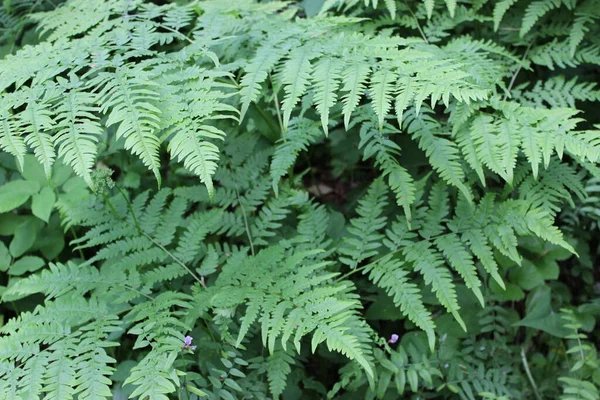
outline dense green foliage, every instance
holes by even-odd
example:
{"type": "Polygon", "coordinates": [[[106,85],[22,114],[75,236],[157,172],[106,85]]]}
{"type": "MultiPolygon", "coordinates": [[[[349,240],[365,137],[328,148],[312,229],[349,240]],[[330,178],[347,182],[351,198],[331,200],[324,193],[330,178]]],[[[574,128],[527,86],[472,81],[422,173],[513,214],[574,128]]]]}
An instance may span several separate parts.
{"type": "Polygon", "coordinates": [[[157,0],[4,0],[0,6],[0,383],[0,400],[67,399],[383,399],[600,399],[599,329],[595,328],[600,312],[600,117],[596,111],[600,100],[600,2],[596,0],[411,0],[305,0],[301,2],[157,0]]]}

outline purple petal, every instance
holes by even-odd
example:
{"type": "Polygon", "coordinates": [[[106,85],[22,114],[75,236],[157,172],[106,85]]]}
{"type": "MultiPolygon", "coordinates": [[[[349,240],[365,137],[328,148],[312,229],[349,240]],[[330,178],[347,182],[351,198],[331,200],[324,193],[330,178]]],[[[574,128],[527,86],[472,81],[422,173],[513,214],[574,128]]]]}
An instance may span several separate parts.
{"type": "Polygon", "coordinates": [[[186,336],[184,340],[184,344],[185,346],[189,346],[191,343],[193,338],[190,336],[186,336]]]}
{"type": "Polygon", "coordinates": [[[400,337],[396,334],[392,334],[389,340],[388,339],[388,343],[391,343],[392,344],[397,342],[399,338],[400,337]]]}
{"type": "Polygon", "coordinates": [[[190,345],[189,350],[193,351],[196,350],[197,346],[191,346],[190,345]]]}

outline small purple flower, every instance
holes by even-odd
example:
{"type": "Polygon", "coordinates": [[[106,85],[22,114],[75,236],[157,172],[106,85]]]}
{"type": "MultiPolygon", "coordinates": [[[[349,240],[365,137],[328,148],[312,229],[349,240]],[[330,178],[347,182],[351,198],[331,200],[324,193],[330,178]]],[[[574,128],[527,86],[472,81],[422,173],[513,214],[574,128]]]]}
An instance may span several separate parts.
{"type": "Polygon", "coordinates": [[[187,336],[184,338],[184,342],[183,349],[185,349],[193,351],[195,350],[197,346],[191,346],[191,343],[193,339],[191,336],[187,336]]]}
{"type": "Polygon", "coordinates": [[[393,344],[397,342],[399,338],[400,337],[396,334],[392,334],[389,340],[388,339],[388,343],[393,344]]]}

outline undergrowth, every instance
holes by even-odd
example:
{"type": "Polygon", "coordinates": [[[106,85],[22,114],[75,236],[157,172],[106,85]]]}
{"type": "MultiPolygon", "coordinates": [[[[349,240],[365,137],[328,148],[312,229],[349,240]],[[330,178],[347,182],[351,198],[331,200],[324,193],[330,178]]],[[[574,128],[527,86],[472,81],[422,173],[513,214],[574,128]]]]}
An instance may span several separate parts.
{"type": "Polygon", "coordinates": [[[600,209],[600,120],[598,116],[600,49],[600,4],[595,0],[412,1],[306,0],[299,2],[250,1],[6,0],[0,6],[0,276],[0,400],[67,399],[400,399],[600,399],[599,330],[595,328],[600,311],[599,233],[600,209]]]}

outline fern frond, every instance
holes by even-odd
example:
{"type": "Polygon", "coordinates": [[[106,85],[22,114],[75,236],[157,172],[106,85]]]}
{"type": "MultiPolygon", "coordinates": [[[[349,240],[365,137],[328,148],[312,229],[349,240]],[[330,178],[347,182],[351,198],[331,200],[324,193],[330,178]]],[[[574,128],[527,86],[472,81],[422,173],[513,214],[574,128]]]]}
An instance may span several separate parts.
{"type": "Polygon", "coordinates": [[[394,88],[392,84],[397,78],[396,74],[392,71],[384,69],[379,69],[372,76],[369,89],[370,91],[374,113],[378,116],[379,128],[381,130],[383,126],[384,120],[391,108],[392,94],[394,88]]]}
{"type": "Polygon", "coordinates": [[[69,82],[64,79],[61,83],[67,89],[63,95],[62,100],[56,110],[57,116],[56,120],[57,134],[53,139],[58,148],[58,155],[64,159],[65,163],[71,166],[77,175],[81,176],[92,189],[94,189],[91,173],[94,166],[97,149],[97,142],[104,132],[95,114],[100,108],[94,105],[95,99],[93,95],[84,91],[82,83],[76,76],[72,75],[69,82]]]}
{"type": "Polygon", "coordinates": [[[269,382],[269,388],[273,396],[277,398],[282,394],[286,386],[287,381],[287,377],[291,371],[291,365],[294,365],[294,359],[287,350],[278,349],[267,357],[267,375],[269,382]]]}
{"type": "Polygon", "coordinates": [[[62,38],[71,37],[82,34],[105,20],[109,19],[110,14],[123,12],[118,1],[113,0],[91,4],[83,0],[70,0],[65,4],[50,12],[37,13],[29,15],[31,19],[38,22],[40,31],[42,35],[50,33],[47,40],[52,41],[56,41],[62,38]]]}
{"type": "Polygon", "coordinates": [[[426,152],[432,166],[446,182],[458,188],[461,192],[469,201],[473,198],[470,191],[464,183],[464,173],[459,161],[458,155],[459,151],[455,143],[443,137],[437,136],[434,132],[441,134],[442,127],[426,110],[419,114],[412,110],[406,115],[405,124],[405,128],[418,142],[420,148],[426,152]]]}
{"type": "Polygon", "coordinates": [[[494,7],[493,13],[494,31],[497,31],[502,20],[507,11],[518,1],[516,0],[500,0],[502,1],[497,1],[494,7]]]}
{"type": "Polygon", "coordinates": [[[14,118],[9,111],[11,107],[10,99],[4,96],[0,100],[0,122],[1,126],[0,135],[0,147],[5,151],[15,156],[20,170],[23,170],[24,164],[24,156],[26,153],[26,144],[16,128],[14,118]]]}
{"type": "Polygon", "coordinates": [[[528,33],[538,20],[552,10],[558,8],[563,4],[563,0],[538,0],[529,4],[525,12],[519,34],[522,38],[526,33],[528,33]]]}
{"type": "Polygon", "coordinates": [[[342,95],[344,122],[347,129],[349,124],[351,115],[356,108],[366,87],[365,85],[371,71],[369,65],[360,58],[356,58],[342,71],[342,78],[343,86],[341,90],[346,93],[342,95]]]}
{"type": "Polygon", "coordinates": [[[214,192],[212,178],[217,168],[217,162],[219,159],[219,151],[218,146],[204,139],[218,139],[222,140],[226,134],[218,128],[207,125],[199,125],[196,131],[180,130],[171,140],[169,144],[169,150],[174,157],[183,162],[185,167],[200,177],[201,182],[205,184],[209,194],[209,198],[213,200],[214,192]]]}
{"type": "Polygon", "coordinates": [[[428,242],[419,242],[410,248],[406,248],[403,252],[407,261],[412,262],[414,269],[422,274],[426,284],[431,286],[433,291],[441,304],[447,311],[451,313],[462,328],[466,331],[466,326],[459,313],[459,308],[454,284],[452,282],[450,273],[443,265],[443,261],[441,255],[434,250],[428,242]]]}
{"type": "Polygon", "coordinates": [[[312,332],[312,349],[325,340],[328,348],[337,351],[358,362],[370,376],[373,372],[370,363],[369,337],[365,333],[367,329],[357,318],[356,310],[359,306],[355,297],[349,293],[349,282],[332,283],[330,279],[336,275],[324,271],[327,262],[313,263],[306,259],[311,253],[288,253],[282,245],[273,245],[251,257],[240,255],[229,259],[218,278],[216,284],[220,289],[218,294],[212,299],[212,306],[218,308],[234,308],[243,304],[248,308],[242,321],[238,338],[238,344],[247,333],[250,326],[259,318],[261,325],[263,345],[268,346],[270,353],[274,352],[276,340],[280,338],[284,351],[288,341],[293,336],[293,344],[299,351],[301,338],[312,332]]]}
{"type": "Polygon", "coordinates": [[[309,120],[301,118],[293,118],[290,122],[287,132],[277,142],[270,168],[270,173],[273,189],[277,196],[279,192],[279,182],[288,172],[289,168],[293,166],[299,153],[305,150],[310,143],[315,141],[320,134],[316,124],[309,120]]]}
{"type": "Polygon", "coordinates": [[[288,126],[291,114],[296,105],[309,86],[313,69],[311,60],[320,54],[314,50],[314,44],[310,42],[292,49],[287,60],[284,64],[281,78],[285,95],[282,104],[281,109],[283,113],[283,128],[287,131],[288,126]]]}
{"type": "Polygon", "coordinates": [[[384,289],[401,311],[412,322],[427,334],[430,349],[435,348],[435,324],[432,319],[430,313],[423,304],[421,293],[416,284],[409,281],[408,272],[403,261],[396,259],[389,255],[376,262],[368,264],[364,272],[375,285],[384,289]]]}
{"type": "Polygon", "coordinates": [[[376,179],[370,187],[365,197],[359,201],[359,205],[356,211],[359,217],[352,219],[350,222],[352,226],[348,228],[349,237],[345,237],[341,247],[337,250],[341,254],[340,261],[348,266],[352,269],[356,268],[362,261],[377,254],[377,250],[381,245],[381,240],[384,236],[378,232],[386,225],[387,219],[382,213],[387,204],[387,189],[381,179],[376,179]]]}
{"type": "Polygon", "coordinates": [[[17,114],[16,125],[17,129],[26,135],[24,141],[25,144],[33,148],[34,154],[43,166],[45,174],[49,179],[56,156],[56,153],[49,132],[55,123],[51,109],[50,101],[54,94],[50,86],[48,90],[40,89],[31,89],[23,94],[23,99],[27,104],[26,109],[17,114]]]}
{"type": "Polygon", "coordinates": [[[145,165],[152,171],[160,187],[161,182],[159,153],[160,141],[155,132],[159,126],[159,110],[154,104],[158,99],[158,93],[151,88],[157,84],[150,80],[146,72],[138,68],[119,67],[114,73],[100,72],[97,77],[91,80],[89,84],[98,91],[97,98],[103,112],[110,111],[106,126],[110,126],[118,123],[116,137],[125,139],[125,148],[131,150],[133,154],[138,155],[145,165]]]}
{"type": "Polygon", "coordinates": [[[400,147],[385,135],[396,133],[397,132],[386,126],[384,130],[380,132],[369,122],[365,122],[361,127],[360,132],[361,139],[359,145],[363,150],[364,158],[374,157],[377,165],[387,179],[389,187],[396,196],[397,204],[402,207],[407,218],[409,225],[411,220],[411,206],[415,199],[415,192],[416,190],[413,179],[406,169],[397,161],[400,154],[400,147]]]}
{"type": "Polygon", "coordinates": [[[329,57],[324,57],[315,65],[314,76],[314,93],[313,100],[316,105],[316,108],[321,117],[321,124],[326,136],[328,135],[329,111],[336,103],[337,99],[337,93],[341,78],[341,71],[343,64],[340,59],[329,57]]]}

